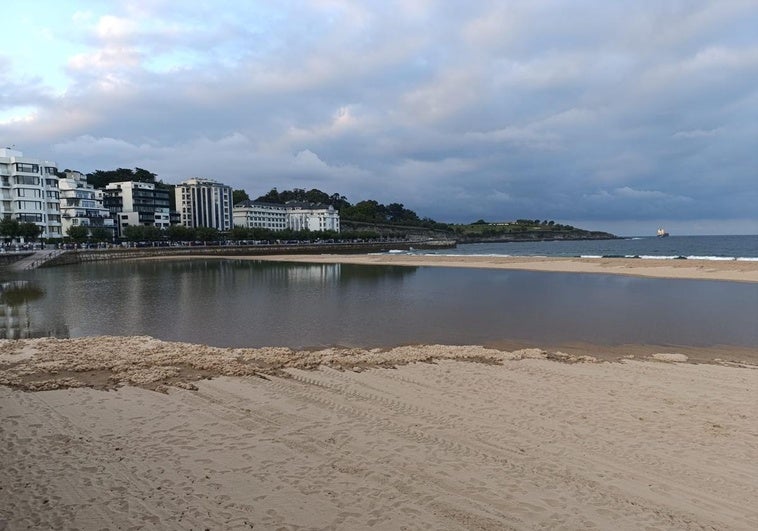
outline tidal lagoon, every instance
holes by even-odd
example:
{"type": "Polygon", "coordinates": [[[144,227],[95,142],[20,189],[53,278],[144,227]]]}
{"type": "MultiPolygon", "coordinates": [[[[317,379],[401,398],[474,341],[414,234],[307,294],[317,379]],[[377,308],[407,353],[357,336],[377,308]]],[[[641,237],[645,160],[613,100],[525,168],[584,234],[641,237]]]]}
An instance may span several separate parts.
{"type": "Polygon", "coordinates": [[[24,303],[25,320],[35,336],[149,335],[160,339],[230,347],[284,346],[298,348],[333,346],[390,347],[407,344],[520,344],[544,347],[580,343],[603,345],[640,344],[704,347],[713,346],[758,347],[758,285],[711,281],[638,278],[608,275],[474,269],[334,264],[317,264],[208,259],[97,263],[37,270],[23,277],[43,294],[24,303]]]}

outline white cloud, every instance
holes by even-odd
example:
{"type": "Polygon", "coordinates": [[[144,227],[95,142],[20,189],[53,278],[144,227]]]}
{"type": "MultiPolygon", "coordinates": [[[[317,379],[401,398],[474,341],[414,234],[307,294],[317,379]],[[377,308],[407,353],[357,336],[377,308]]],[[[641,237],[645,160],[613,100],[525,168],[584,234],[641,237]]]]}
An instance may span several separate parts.
{"type": "Polygon", "coordinates": [[[110,47],[89,53],[77,54],[70,59],[68,64],[69,68],[88,74],[101,70],[105,71],[112,70],[119,70],[137,67],[141,64],[142,56],[136,49],[125,47],[110,47]]]}
{"type": "Polygon", "coordinates": [[[121,17],[110,15],[100,17],[95,28],[95,34],[101,39],[107,41],[119,40],[131,37],[135,35],[140,27],[137,21],[121,17]]]}
{"type": "Polygon", "coordinates": [[[722,134],[725,131],[721,128],[715,128],[707,130],[700,129],[696,129],[684,131],[678,131],[672,135],[675,138],[692,139],[701,138],[705,138],[714,137],[722,134]]]}
{"type": "Polygon", "coordinates": [[[9,126],[18,125],[24,123],[32,123],[35,121],[37,114],[37,109],[34,107],[25,106],[21,107],[12,107],[0,112],[0,125],[9,126]]]}

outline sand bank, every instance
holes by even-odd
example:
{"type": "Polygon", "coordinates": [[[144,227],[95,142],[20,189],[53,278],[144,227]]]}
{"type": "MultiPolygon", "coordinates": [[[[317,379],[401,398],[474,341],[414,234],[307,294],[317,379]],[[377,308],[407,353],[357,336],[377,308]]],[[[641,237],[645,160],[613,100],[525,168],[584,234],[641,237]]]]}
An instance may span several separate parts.
{"type": "Polygon", "coordinates": [[[677,363],[683,356],[664,352],[654,360],[607,363],[532,349],[512,353],[479,347],[404,347],[385,352],[354,349],[294,353],[286,349],[220,349],[137,338],[93,338],[69,340],[0,341],[0,467],[0,528],[93,529],[143,526],[170,529],[302,529],[530,529],[534,528],[667,529],[758,529],[758,464],[755,459],[758,413],[755,404],[757,369],[677,363]],[[70,388],[31,393],[7,386],[37,383],[42,388],[88,385],[121,388],[110,392],[87,388],[70,388]],[[223,374],[211,381],[196,378],[223,374]]]}
{"type": "Polygon", "coordinates": [[[380,265],[453,267],[526,270],[549,272],[616,274],[642,277],[684,279],[715,280],[743,282],[758,282],[758,261],[670,260],[609,258],[516,257],[452,256],[382,254],[380,255],[290,255],[233,257],[237,259],[315,263],[332,263],[380,265]]]}

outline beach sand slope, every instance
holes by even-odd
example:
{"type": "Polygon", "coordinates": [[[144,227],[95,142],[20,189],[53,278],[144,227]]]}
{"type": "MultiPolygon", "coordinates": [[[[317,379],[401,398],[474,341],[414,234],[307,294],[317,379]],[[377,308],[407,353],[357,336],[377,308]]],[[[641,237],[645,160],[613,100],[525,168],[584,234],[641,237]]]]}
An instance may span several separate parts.
{"type": "Polygon", "coordinates": [[[335,263],[365,265],[379,265],[474,268],[488,269],[525,270],[545,272],[609,274],[654,278],[705,280],[745,282],[758,282],[758,261],[687,259],[689,260],[669,260],[618,258],[521,257],[507,256],[434,255],[377,254],[368,255],[282,255],[239,257],[233,258],[263,261],[297,262],[306,263],[335,263]]]}
{"type": "Polygon", "coordinates": [[[495,363],[445,359],[390,368],[352,370],[283,368],[277,377],[227,376],[196,382],[197,391],[168,387],[166,394],[128,385],[113,391],[78,388],[31,392],[0,386],[0,527],[60,529],[147,528],[176,529],[675,529],[758,529],[758,463],[755,452],[758,435],[758,370],[660,361],[564,363],[520,355],[495,363]]]}

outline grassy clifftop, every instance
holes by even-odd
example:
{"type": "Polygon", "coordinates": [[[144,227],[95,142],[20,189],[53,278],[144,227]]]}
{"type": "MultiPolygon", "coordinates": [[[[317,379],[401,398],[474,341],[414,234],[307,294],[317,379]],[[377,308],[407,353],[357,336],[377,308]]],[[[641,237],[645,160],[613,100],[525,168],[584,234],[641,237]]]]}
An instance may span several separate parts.
{"type": "Polygon", "coordinates": [[[552,222],[535,220],[519,220],[511,222],[490,223],[482,221],[470,224],[435,224],[434,228],[415,225],[409,225],[359,222],[351,220],[341,220],[343,230],[356,230],[371,231],[385,236],[417,238],[451,239],[460,243],[559,240],[615,239],[615,235],[605,232],[585,230],[568,225],[563,225],[552,222]]]}
{"type": "Polygon", "coordinates": [[[502,222],[488,223],[481,220],[472,224],[460,225],[450,225],[457,241],[464,243],[491,241],[519,241],[552,240],[606,239],[613,239],[617,236],[606,232],[585,230],[568,225],[557,224],[552,221],[528,220],[520,220],[509,222],[502,222]]]}

